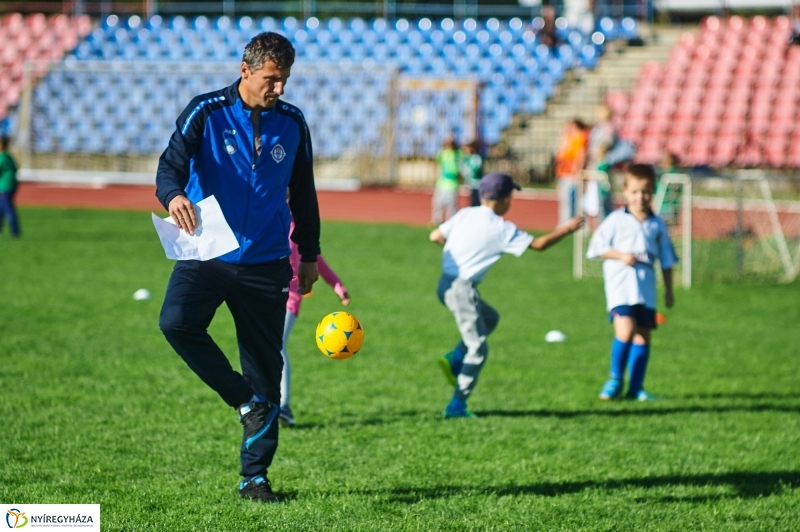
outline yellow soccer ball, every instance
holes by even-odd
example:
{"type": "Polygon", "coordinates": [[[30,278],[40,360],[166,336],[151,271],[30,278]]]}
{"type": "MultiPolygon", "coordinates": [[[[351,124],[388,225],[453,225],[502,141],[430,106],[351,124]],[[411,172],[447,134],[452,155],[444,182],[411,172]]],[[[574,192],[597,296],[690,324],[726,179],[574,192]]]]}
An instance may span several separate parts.
{"type": "Polygon", "coordinates": [[[316,329],[316,343],[321,352],[329,358],[340,360],[346,359],[357,353],[361,348],[364,338],[364,331],[358,319],[350,313],[339,311],[327,315],[320,321],[316,329]]]}

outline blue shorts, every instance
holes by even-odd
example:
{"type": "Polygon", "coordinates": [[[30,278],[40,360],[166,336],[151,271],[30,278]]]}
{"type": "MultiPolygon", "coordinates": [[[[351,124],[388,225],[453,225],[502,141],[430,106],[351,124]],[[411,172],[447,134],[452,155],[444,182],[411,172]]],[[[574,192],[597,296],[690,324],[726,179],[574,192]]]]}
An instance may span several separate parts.
{"type": "Polygon", "coordinates": [[[655,329],[657,328],[656,319],[656,311],[640,304],[638,305],[621,305],[613,308],[609,313],[609,321],[613,323],[614,316],[633,317],[637,326],[642,328],[655,329]]]}

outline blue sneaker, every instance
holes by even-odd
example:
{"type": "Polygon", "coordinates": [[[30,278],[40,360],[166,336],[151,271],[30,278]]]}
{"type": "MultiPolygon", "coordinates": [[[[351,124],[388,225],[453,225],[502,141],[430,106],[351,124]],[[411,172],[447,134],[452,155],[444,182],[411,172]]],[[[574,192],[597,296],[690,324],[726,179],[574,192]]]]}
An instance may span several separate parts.
{"type": "Polygon", "coordinates": [[[248,449],[262,437],[266,434],[279,412],[279,406],[268,402],[252,402],[241,405],[238,409],[239,415],[239,419],[244,428],[244,436],[245,448],[248,449]]]}
{"type": "Polygon", "coordinates": [[[455,386],[457,381],[457,377],[461,370],[463,362],[463,354],[456,350],[454,350],[442,356],[439,360],[439,364],[448,382],[451,386],[455,386]]]}
{"type": "Polygon", "coordinates": [[[279,502],[278,498],[273,492],[269,481],[265,476],[259,475],[242,481],[239,486],[239,494],[241,498],[254,500],[271,504],[275,504],[279,502]]]}
{"type": "Polygon", "coordinates": [[[477,418],[477,416],[469,410],[467,409],[465,401],[455,398],[453,398],[443,413],[444,418],[448,419],[457,418],[477,418]]]}
{"type": "Polygon", "coordinates": [[[604,385],[599,395],[599,399],[606,401],[614,400],[620,396],[622,392],[622,383],[621,379],[608,379],[604,385]]]}
{"type": "Polygon", "coordinates": [[[657,399],[656,397],[641,389],[638,393],[634,394],[628,393],[627,396],[629,398],[641,402],[647,402],[656,401],[657,399]]]}

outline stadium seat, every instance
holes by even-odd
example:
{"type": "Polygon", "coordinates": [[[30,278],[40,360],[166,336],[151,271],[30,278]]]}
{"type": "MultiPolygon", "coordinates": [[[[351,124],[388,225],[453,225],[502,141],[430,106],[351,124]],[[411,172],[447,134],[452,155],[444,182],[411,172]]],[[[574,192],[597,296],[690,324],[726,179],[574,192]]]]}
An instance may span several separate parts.
{"type": "Polygon", "coordinates": [[[796,159],[785,150],[796,120],[792,114],[800,96],[800,48],[787,46],[789,30],[786,17],[778,17],[773,21],[761,15],[748,21],[738,15],[725,20],[710,16],[702,21],[700,35],[683,34],[663,68],[663,82],[658,67],[651,65],[643,67],[627,108],[612,106],[624,129],[634,132],[644,130],[642,139],[646,156],[659,138],[648,141],[648,136],[660,134],[663,120],[670,120],[668,146],[679,147],[684,145],[687,132],[692,134],[687,160],[692,164],[736,164],[750,166],[762,164],[781,166],[796,164],[796,159]],[[661,90],[651,110],[646,104],[647,97],[640,95],[655,85],[661,90]],[[670,118],[670,100],[665,93],[674,88],[682,91],[674,113],[670,118]],[[650,124],[646,130],[640,125],[644,123],[650,124]],[[696,125],[691,119],[696,112],[696,125]]]}

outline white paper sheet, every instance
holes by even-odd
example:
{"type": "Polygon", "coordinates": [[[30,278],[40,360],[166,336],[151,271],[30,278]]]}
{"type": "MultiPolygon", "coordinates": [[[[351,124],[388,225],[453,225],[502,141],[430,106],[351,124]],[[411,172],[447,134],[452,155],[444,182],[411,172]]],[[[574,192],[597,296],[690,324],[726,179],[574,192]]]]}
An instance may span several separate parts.
{"type": "Polygon", "coordinates": [[[152,212],[152,220],[168,259],[179,260],[197,260],[206,261],[217,257],[239,248],[239,244],[233,232],[225,219],[218,202],[213,195],[195,204],[195,211],[198,217],[198,227],[192,235],[178,228],[174,220],[170,217],[162,219],[152,212]]]}

